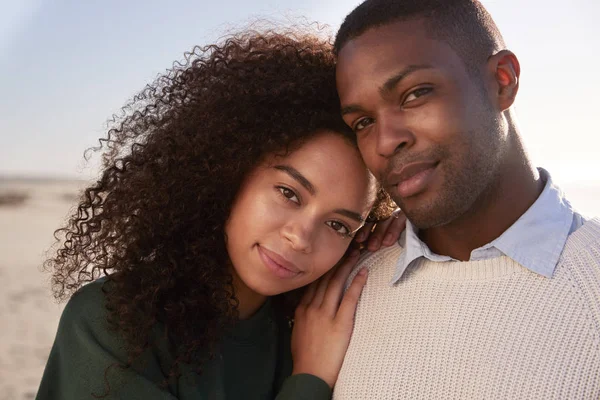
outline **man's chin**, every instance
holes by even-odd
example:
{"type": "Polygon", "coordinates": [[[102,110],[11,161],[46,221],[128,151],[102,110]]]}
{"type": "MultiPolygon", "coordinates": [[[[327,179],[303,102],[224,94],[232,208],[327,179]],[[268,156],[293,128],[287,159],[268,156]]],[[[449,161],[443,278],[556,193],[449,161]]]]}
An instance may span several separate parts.
{"type": "Polygon", "coordinates": [[[409,207],[406,208],[401,206],[400,207],[411,224],[419,230],[424,230],[446,225],[454,219],[453,213],[433,203],[426,203],[423,201],[419,206],[409,207]]]}

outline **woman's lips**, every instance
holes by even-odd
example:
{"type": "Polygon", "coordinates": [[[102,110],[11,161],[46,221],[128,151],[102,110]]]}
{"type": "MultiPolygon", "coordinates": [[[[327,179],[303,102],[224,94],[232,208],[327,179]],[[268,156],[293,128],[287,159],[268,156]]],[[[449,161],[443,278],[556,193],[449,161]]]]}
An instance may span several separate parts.
{"type": "Polygon", "coordinates": [[[276,253],[271,251],[260,245],[257,245],[257,250],[260,258],[264,265],[275,275],[280,278],[288,279],[299,275],[301,271],[292,263],[286,260],[281,256],[276,253]]]}

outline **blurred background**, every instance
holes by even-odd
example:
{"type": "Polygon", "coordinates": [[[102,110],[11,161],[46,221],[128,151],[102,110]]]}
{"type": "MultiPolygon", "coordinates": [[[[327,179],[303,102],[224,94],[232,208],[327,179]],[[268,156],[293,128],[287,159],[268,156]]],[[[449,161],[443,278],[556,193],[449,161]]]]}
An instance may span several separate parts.
{"type": "MultiPolygon", "coordinates": [[[[294,22],[299,17],[328,24],[333,34],[344,17],[359,2],[355,0],[307,0],[303,2],[258,0],[232,1],[165,1],[145,0],[86,2],[51,0],[0,0],[0,283],[0,399],[33,399],[55,332],[62,306],[54,303],[50,294],[47,275],[39,271],[45,252],[53,242],[52,233],[64,220],[85,183],[98,175],[98,156],[84,163],[83,151],[97,144],[111,115],[147,83],[163,72],[195,45],[213,42],[225,33],[247,24],[257,17],[294,22]]],[[[482,0],[503,32],[509,48],[520,58],[522,70],[521,85],[516,107],[526,144],[536,164],[549,170],[576,208],[589,216],[600,215],[600,133],[596,123],[600,107],[600,75],[597,70],[600,59],[600,28],[596,18],[600,11],[600,3],[595,0],[573,0],[569,2],[554,0],[482,0]]]]}

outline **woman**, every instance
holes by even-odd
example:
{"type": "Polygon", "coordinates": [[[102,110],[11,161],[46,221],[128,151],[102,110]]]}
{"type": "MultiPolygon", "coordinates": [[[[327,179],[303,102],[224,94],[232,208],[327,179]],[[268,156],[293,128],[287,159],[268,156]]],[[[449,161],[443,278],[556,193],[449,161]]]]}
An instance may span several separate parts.
{"type": "Polygon", "coordinates": [[[65,309],[38,394],[39,399],[123,398],[130,399],[206,399],[329,398],[349,340],[353,315],[366,274],[358,273],[340,304],[344,284],[358,256],[354,251],[340,266],[312,285],[341,259],[369,214],[377,218],[389,215],[393,206],[362,162],[351,133],[340,118],[334,76],[334,60],[329,44],[312,36],[250,32],[231,37],[221,46],[211,45],[187,55],[185,65],[177,65],[135,97],[101,142],[104,149],[102,178],[88,189],[65,229],[60,249],[45,265],[52,270],[55,295],[62,299],[72,296],[65,309]],[[290,350],[290,322],[300,296],[293,337],[293,371],[290,350]]]}

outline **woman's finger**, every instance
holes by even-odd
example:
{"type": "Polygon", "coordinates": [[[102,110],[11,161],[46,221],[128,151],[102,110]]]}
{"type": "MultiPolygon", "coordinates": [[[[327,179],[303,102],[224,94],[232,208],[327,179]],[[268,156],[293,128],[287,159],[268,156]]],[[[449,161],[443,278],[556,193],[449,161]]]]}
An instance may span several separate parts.
{"type": "Polygon", "coordinates": [[[361,243],[368,239],[374,225],[374,222],[367,222],[358,230],[354,237],[354,241],[358,243],[361,243]]]}
{"type": "Polygon", "coordinates": [[[324,275],[316,282],[317,286],[316,287],[315,293],[311,302],[310,305],[315,307],[319,307],[321,306],[326,293],[329,282],[335,273],[339,266],[336,266],[329,271],[324,275]]]}
{"type": "Polygon", "coordinates": [[[337,314],[335,318],[338,322],[345,324],[349,324],[353,321],[360,296],[367,280],[368,273],[366,268],[362,268],[354,278],[350,286],[344,295],[337,314]]]}
{"type": "Polygon", "coordinates": [[[308,285],[299,303],[299,306],[308,306],[312,301],[314,297],[317,288],[318,282],[319,281],[315,281],[308,285]]]}
{"type": "Polygon", "coordinates": [[[348,256],[339,267],[329,282],[321,307],[327,309],[331,316],[335,316],[340,303],[345,285],[352,271],[358,260],[360,252],[357,250],[352,250],[348,256]]]}
{"type": "Polygon", "coordinates": [[[388,218],[378,222],[369,238],[367,246],[368,250],[373,252],[379,250],[382,244],[386,246],[392,245],[399,237],[405,226],[406,218],[399,208],[388,218]]]}
{"type": "Polygon", "coordinates": [[[382,243],[385,246],[391,246],[395,242],[397,242],[402,232],[406,226],[406,216],[400,211],[395,213],[389,218],[391,221],[384,236],[382,243]]]}
{"type": "Polygon", "coordinates": [[[380,248],[385,234],[395,218],[391,217],[384,220],[378,221],[368,239],[367,245],[367,249],[372,252],[376,251],[380,248]]]}

